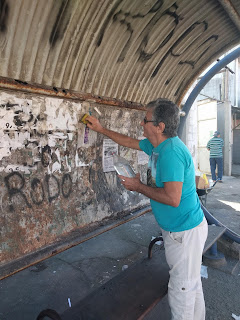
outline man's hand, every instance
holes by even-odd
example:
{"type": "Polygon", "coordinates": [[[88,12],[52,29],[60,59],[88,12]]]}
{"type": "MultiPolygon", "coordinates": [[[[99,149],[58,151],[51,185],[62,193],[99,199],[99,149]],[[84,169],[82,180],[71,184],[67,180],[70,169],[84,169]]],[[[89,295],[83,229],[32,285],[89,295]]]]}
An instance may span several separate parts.
{"type": "Polygon", "coordinates": [[[138,172],[135,177],[131,178],[120,175],[117,176],[121,179],[121,184],[128,190],[133,191],[137,191],[138,193],[139,188],[142,183],[140,180],[140,175],[138,172]]]}
{"type": "Polygon", "coordinates": [[[99,133],[103,132],[103,128],[98,119],[94,117],[89,115],[86,119],[88,121],[87,126],[88,127],[94,131],[99,132],[99,133]]]}
{"type": "Polygon", "coordinates": [[[138,173],[134,178],[130,178],[119,175],[118,176],[121,180],[122,185],[127,189],[131,191],[136,191],[146,196],[151,199],[164,204],[169,205],[173,207],[178,207],[180,203],[182,194],[182,182],[166,182],[164,183],[164,187],[154,187],[148,186],[144,184],[140,181],[140,174],[138,173]]]}
{"type": "Polygon", "coordinates": [[[139,140],[111,130],[104,128],[100,123],[98,119],[94,117],[89,115],[86,119],[88,121],[87,126],[88,127],[94,131],[95,131],[104,135],[111,139],[119,145],[138,150],[140,150],[139,144],[139,140]]]}

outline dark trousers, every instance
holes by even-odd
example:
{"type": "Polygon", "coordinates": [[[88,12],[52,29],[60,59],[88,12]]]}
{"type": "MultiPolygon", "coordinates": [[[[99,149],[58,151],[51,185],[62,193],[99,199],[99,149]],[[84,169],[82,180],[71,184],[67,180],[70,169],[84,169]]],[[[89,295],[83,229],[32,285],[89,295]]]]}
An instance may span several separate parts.
{"type": "Polygon", "coordinates": [[[212,179],[213,180],[217,181],[216,176],[216,167],[217,165],[218,173],[218,179],[221,180],[222,180],[223,172],[223,158],[210,158],[210,163],[212,179]]]}

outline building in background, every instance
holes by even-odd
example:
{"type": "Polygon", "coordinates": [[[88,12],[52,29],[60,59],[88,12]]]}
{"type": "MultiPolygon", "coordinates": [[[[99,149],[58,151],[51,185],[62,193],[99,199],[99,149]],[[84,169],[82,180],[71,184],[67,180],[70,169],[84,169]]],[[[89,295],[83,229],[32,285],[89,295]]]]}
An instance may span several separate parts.
{"type": "MultiPolygon", "coordinates": [[[[224,140],[224,175],[240,174],[240,58],[233,61],[214,76],[203,89],[194,103],[189,113],[185,130],[185,137],[186,143],[191,152],[194,159],[196,169],[199,169],[201,172],[210,173],[209,156],[209,152],[206,148],[207,141],[213,136],[214,131],[218,130],[224,140]]],[[[197,80],[200,81],[202,77],[197,80]]]]}

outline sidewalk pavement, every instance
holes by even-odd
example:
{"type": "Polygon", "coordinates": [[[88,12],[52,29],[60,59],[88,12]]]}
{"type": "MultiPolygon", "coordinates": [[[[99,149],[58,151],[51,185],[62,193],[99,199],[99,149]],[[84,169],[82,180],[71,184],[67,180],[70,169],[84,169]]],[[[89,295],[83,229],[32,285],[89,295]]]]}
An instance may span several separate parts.
{"type": "MultiPolygon", "coordinates": [[[[147,249],[152,237],[156,237],[160,234],[160,230],[151,212],[149,212],[137,218],[63,252],[0,281],[0,320],[34,320],[42,309],[51,308],[61,313],[88,295],[94,290],[125,269],[140,259],[147,256],[147,249]]],[[[239,317],[240,313],[239,294],[240,270],[236,269],[234,274],[228,273],[208,267],[207,272],[208,278],[203,278],[203,285],[206,303],[207,316],[205,320],[232,320],[232,313],[239,317]]],[[[207,207],[219,220],[223,218],[225,223],[235,231],[239,233],[239,222],[240,206],[239,202],[240,178],[224,177],[224,183],[216,185],[209,195],[207,201],[207,207]]],[[[163,299],[163,305],[159,305],[143,320],[169,320],[169,310],[167,299],[163,299]]]]}
{"type": "Polygon", "coordinates": [[[217,183],[207,197],[207,201],[206,206],[207,210],[216,218],[229,228],[238,234],[240,234],[240,177],[227,176],[223,176],[223,183],[217,183]]]}

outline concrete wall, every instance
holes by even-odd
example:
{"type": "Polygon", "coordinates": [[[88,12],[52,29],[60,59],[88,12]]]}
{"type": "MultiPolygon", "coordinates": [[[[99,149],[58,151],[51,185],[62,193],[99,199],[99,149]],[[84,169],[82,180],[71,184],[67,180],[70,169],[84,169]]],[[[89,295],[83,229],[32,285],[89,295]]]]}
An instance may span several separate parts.
{"type": "MultiPolygon", "coordinates": [[[[79,103],[74,101],[14,92],[0,91],[0,142],[0,187],[1,191],[0,224],[1,228],[0,241],[0,268],[30,255],[70,237],[74,234],[80,235],[98,227],[103,221],[117,217],[119,213],[127,213],[148,203],[148,199],[142,196],[134,195],[123,188],[119,182],[115,172],[103,172],[102,162],[103,154],[103,136],[91,131],[87,131],[85,125],[79,122],[79,118],[85,113],[90,111],[99,118],[102,124],[109,128],[137,138],[141,136],[142,132],[139,124],[143,116],[143,112],[135,110],[92,104],[88,102],[79,103]]],[[[130,161],[136,171],[141,172],[143,177],[147,166],[138,163],[138,152],[120,147],[119,153],[130,161]]],[[[28,263],[32,263],[34,259],[29,258],[28,263]]],[[[49,254],[49,250],[45,249],[45,255],[49,254]]]]}
{"type": "Polygon", "coordinates": [[[232,120],[231,107],[231,103],[230,101],[226,101],[222,103],[218,103],[217,108],[218,112],[217,113],[217,130],[221,133],[221,137],[224,141],[223,155],[224,159],[224,169],[223,171],[225,176],[231,176],[232,168],[232,145],[233,141],[232,132],[232,120]]]}
{"type": "Polygon", "coordinates": [[[193,158],[195,169],[196,171],[198,168],[198,149],[197,145],[198,140],[197,139],[198,135],[197,126],[197,105],[196,101],[195,101],[192,106],[189,113],[187,121],[185,126],[187,131],[186,138],[186,144],[193,158]]]}
{"type": "MultiPolygon", "coordinates": [[[[183,129],[183,133],[181,138],[188,148],[192,156],[194,164],[196,171],[198,168],[198,146],[197,148],[198,140],[198,136],[197,115],[197,101],[195,100],[190,109],[183,129]]],[[[187,100],[190,94],[197,83],[195,82],[184,97],[182,104],[186,103],[187,100]]]]}

